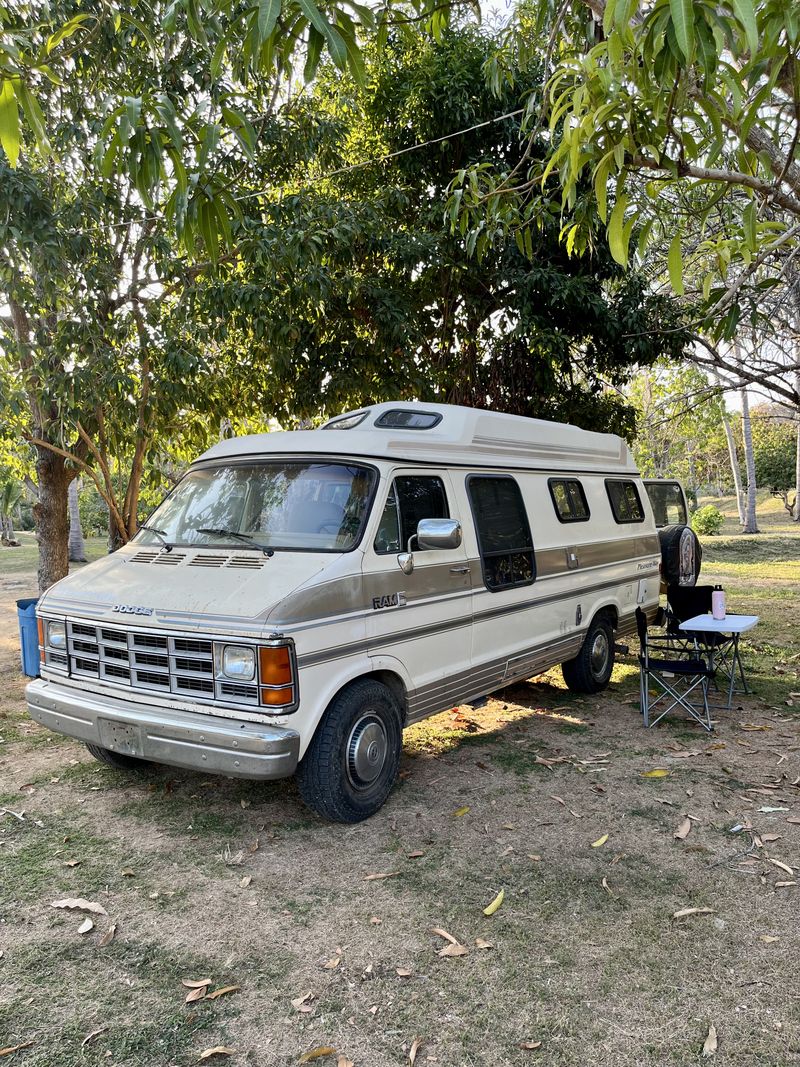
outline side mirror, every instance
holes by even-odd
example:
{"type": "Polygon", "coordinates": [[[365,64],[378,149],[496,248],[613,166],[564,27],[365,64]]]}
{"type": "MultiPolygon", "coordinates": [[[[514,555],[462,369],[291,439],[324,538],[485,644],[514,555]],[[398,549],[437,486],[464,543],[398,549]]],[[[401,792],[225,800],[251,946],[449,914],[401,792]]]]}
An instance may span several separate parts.
{"type": "Polygon", "coordinates": [[[440,518],[420,520],[417,527],[417,542],[420,550],[450,550],[458,548],[462,541],[462,531],[461,524],[456,520],[440,518]]]}

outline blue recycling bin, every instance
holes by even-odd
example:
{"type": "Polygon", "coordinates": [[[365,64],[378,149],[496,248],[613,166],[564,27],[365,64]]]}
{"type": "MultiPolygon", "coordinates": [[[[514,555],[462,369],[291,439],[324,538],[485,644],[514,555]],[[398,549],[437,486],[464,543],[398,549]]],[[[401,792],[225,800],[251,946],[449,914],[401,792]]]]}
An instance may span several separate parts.
{"type": "Polygon", "coordinates": [[[26,676],[34,678],[40,676],[40,660],[36,611],[37,598],[27,598],[17,600],[17,606],[20,638],[22,671],[26,676]]]}

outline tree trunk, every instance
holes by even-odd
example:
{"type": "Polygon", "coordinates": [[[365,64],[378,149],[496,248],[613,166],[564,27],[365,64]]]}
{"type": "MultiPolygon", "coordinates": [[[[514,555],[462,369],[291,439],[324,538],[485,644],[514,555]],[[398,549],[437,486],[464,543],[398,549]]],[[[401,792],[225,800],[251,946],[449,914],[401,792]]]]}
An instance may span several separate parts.
{"type": "Polygon", "coordinates": [[[756,480],[752,432],[749,409],[749,399],[747,389],[742,389],[740,394],[742,405],[742,426],[747,484],[745,519],[742,533],[752,534],[760,532],[758,528],[756,516],[756,480]]]}
{"type": "Polygon", "coordinates": [[[69,534],[68,546],[69,562],[86,562],[84,538],[81,526],[78,491],[80,480],[76,477],[70,481],[68,492],[69,534]]]}
{"type": "MultiPolygon", "coordinates": [[[[745,526],[745,509],[743,487],[734,434],[724,404],[724,395],[721,395],[723,409],[722,421],[726,439],[736,499],[740,525],[745,526]]],[[[716,384],[721,388],[721,383],[717,374],[712,372],[716,384]]]]}
{"type": "Polygon", "coordinates": [[[796,522],[800,522],[800,409],[798,412],[798,420],[796,436],[796,463],[795,486],[795,498],[792,518],[796,522]]]}
{"type": "Polygon", "coordinates": [[[64,458],[47,449],[36,445],[37,457],[36,463],[38,499],[33,508],[36,527],[36,537],[39,547],[38,584],[40,594],[44,593],[50,586],[67,575],[69,570],[67,505],[69,485],[76,473],[66,466],[64,458]]]}

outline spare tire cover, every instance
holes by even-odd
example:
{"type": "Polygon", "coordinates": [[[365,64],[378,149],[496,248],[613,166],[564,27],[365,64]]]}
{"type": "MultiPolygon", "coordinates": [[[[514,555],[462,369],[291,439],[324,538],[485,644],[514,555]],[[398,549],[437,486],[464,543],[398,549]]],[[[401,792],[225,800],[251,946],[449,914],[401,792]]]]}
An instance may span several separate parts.
{"type": "Polygon", "coordinates": [[[702,548],[695,532],[688,525],[676,524],[660,528],[659,533],[662,561],[662,578],[668,584],[676,584],[680,586],[694,586],[699,576],[702,558],[702,548]]]}

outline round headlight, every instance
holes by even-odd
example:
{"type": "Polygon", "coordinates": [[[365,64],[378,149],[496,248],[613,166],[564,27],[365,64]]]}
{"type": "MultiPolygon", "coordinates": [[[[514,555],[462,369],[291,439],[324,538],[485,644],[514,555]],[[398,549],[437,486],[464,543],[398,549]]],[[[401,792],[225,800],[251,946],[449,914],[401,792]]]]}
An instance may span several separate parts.
{"type": "Polygon", "coordinates": [[[222,659],[222,672],[225,677],[235,680],[244,681],[251,681],[255,676],[255,656],[253,648],[229,645],[224,647],[222,659]]]}
{"type": "Polygon", "coordinates": [[[50,621],[47,625],[47,643],[49,647],[56,649],[62,649],[66,648],[66,631],[64,622],[54,621],[50,621]]]}

